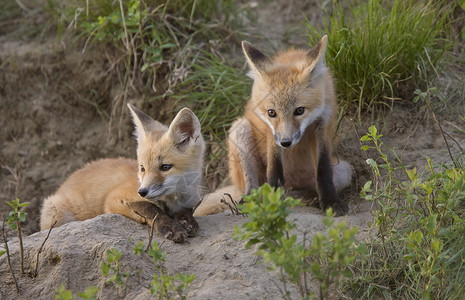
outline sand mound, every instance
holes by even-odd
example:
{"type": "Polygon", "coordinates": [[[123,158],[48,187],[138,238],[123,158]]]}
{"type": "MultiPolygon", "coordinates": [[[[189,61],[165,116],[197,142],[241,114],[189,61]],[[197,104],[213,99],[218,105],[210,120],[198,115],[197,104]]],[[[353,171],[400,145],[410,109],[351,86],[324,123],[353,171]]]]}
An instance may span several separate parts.
{"type": "MultiPolygon", "coordinates": [[[[53,229],[40,256],[38,275],[34,280],[29,274],[19,276],[19,242],[12,238],[9,242],[13,265],[21,292],[20,299],[53,299],[56,290],[61,284],[75,292],[83,291],[89,286],[98,286],[98,299],[147,299],[150,295],[148,287],[154,273],[158,272],[147,254],[137,256],[132,252],[136,243],[142,241],[147,245],[149,234],[146,226],[139,224],[119,215],[106,214],[87,221],[69,223],[57,228],[53,229]],[[120,262],[120,272],[132,275],[126,281],[126,289],[117,289],[113,284],[108,284],[100,269],[101,262],[106,260],[106,251],[113,248],[123,253],[120,262]]],[[[281,299],[281,284],[277,275],[267,270],[266,265],[254,254],[255,249],[244,250],[244,242],[233,240],[233,230],[236,225],[240,226],[247,218],[224,213],[221,214],[197,218],[200,225],[199,235],[183,244],[176,244],[155,235],[154,240],[162,244],[161,248],[166,252],[166,261],[163,268],[171,273],[195,274],[196,278],[189,293],[189,299],[219,299],[223,298],[250,299],[281,299]]],[[[319,230],[323,230],[321,211],[311,207],[304,207],[296,210],[290,215],[290,220],[294,220],[297,225],[296,234],[301,235],[305,230],[311,234],[319,230]]],[[[35,263],[36,252],[48,232],[41,231],[24,238],[25,258],[25,273],[31,272],[35,263]]],[[[6,255],[0,257],[0,299],[18,299],[8,267],[6,255]]],[[[364,211],[349,215],[347,219],[350,225],[364,226],[370,218],[371,214],[366,208],[364,211]]],[[[291,287],[293,293],[298,292],[291,287]]]]}

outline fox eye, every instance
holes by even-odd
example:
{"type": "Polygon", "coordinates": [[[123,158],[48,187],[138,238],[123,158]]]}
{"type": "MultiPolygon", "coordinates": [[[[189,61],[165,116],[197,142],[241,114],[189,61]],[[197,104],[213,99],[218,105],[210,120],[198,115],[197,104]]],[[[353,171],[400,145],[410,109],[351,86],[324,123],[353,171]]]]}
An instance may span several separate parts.
{"type": "Polygon", "coordinates": [[[143,165],[140,165],[140,172],[145,172],[145,169],[143,165]]]}
{"type": "Polygon", "coordinates": [[[173,166],[172,164],[163,164],[160,166],[160,170],[162,171],[166,171],[170,170],[173,166]]]}
{"type": "Polygon", "coordinates": [[[305,109],[304,107],[299,107],[294,111],[294,115],[297,116],[302,115],[304,113],[305,109]]]}
{"type": "Polygon", "coordinates": [[[272,118],[276,117],[276,111],[272,109],[269,109],[267,113],[268,113],[268,116],[272,118]]]}

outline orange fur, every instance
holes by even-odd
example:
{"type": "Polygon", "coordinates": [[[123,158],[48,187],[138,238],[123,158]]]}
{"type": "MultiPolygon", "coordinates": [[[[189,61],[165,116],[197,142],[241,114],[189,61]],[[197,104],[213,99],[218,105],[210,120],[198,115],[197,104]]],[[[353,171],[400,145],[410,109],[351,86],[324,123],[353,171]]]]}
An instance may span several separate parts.
{"type": "MultiPolygon", "coordinates": [[[[327,188],[331,183],[321,185],[317,183],[317,177],[325,178],[325,174],[331,174],[331,166],[325,167],[330,161],[321,155],[322,151],[327,155],[332,152],[335,125],[337,120],[337,103],[331,74],[324,64],[324,57],[327,41],[326,35],[315,47],[309,50],[297,50],[293,49],[280,53],[273,58],[269,58],[247,42],[243,42],[244,53],[251,69],[250,75],[254,80],[251,96],[246,106],[244,116],[235,122],[230,129],[228,139],[229,173],[233,184],[244,195],[266,182],[274,184],[284,180],[286,189],[323,189],[327,196],[322,206],[326,207],[328,203],[340,203],[331,186],[327,188]],[[320,161],[326,171],[317,172],[320,161]]],[[[333,181],[336,190],[340,190],[349,184],[351,179],[351,167],[345,162],[340,162],[332,168],[333,181]]],[[[224,210],[226,205],[219,204],[224,210]]],[[[211,209],[213,213],[219,209],[211,209]]],[[[339,209],[344,212],[346,207],[339,209]]],[[[202,209],[206,215],[206,209],[202,209]]]]}
{"type": "Polygon", "coordinates": [[[136,127],[136,135],[138,143],[138,161],[124,158],[99,160],[88,164],[81,169],[73,173],[60,187],[55,194],[45,199],[43,205],[41,213],[41,230],[47,229],[56,221],[58,226],[68,222],[85,220],[106,213],[118,213],[144,224],[145,219],[137,214],[129,206],[132,202],[149,201],[159,201],[164,203],[172,214],[186,208],[192,208],[199,202],[201,189],[203,157],[205,145],[200,132],[200,124],[194,114],[188,109],[181,110],[171,124],[169,128],[152,119],[131,105],[130,108],[136,127]],[[160,170],[163,164],[173,165],[167,172],[160,170]],[[147,195],[143,197],[139,196],[142,188],[147,189],[147,195]],[[143,172],[141,166],[145,166],[143,172]]]}

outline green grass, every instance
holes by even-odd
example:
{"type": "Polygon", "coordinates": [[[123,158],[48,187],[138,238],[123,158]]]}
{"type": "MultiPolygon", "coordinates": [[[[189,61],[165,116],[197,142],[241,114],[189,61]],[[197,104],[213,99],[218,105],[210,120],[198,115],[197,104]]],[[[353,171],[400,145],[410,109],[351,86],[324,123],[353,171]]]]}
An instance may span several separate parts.
{"type": "Polygon", "coordinates": [[[395,0],[391,1],[379,0],[357,1],[348,8],[344,8],[339,4],[334,5],[332,14],[328,16],[323,30],[312,27],[307,21],[309,45],[315,45],[323,33],[328,34],[329,40],[326,61],[333,72],[337,82],[337,87],[340,97],[340,102],[344,110],[349,110],[357,113],[359,118],[362,111],[374,111],[381,106],[391,107],[399,99],[409,100],[413,98],[413,91],[418,88],[425,89],[442,67],[444,54],[449,48],[451,44],[445,37],[450,25],[447,21],[447,14],[452,11],[452,5],[441,6],[432,1],[395,0]]]}
{"type": "Polygon", "coordinates": [[[122,90],[112,103],[112,117],[125,111],[125,105],[130,94],[142,94],[151,97],[168,93],[184,80],[183,71],[191,70],[200,52],[210,50],[208,41],[221,39],[223,35],[230,33],[231,24],[239,25],[231,0],[216,1],[198,0],[175,0],[171,1],[139,0],[119,1],[107,0],[91,1],[79,0],[60,2],[48,0],[48,13],[56,20],[59,31],[65,28],[64,33],[72,33],[85,51],[90,47],[99,48],[106,52],[114,74],[118,73],[122,90]]]}

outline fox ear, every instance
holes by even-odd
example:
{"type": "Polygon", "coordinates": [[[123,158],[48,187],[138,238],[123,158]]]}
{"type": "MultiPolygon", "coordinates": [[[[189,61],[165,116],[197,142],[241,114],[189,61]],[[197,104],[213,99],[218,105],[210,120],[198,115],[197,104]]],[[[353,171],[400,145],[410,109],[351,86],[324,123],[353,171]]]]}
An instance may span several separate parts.
{"type": "Polygon", "coordinates": [[[201,134],[201,128],[200,123],[197,117],[191,110],[187,108],[183,108],[176,116],[172,122],[169,127],[169,134],[177,148],[181,151],[183,151],[188,141],[192,140],[197,141],[201,134]]]}
{"type": "Polygon", "coordinates": [[[318,77],[324,73],[327,69],[324,63],[324,58],[327,46],[328,36],[324,35],[318,44],[307,52],[306,59],[306,63],[305,72],[310,75],[310,80],[318,77]]]}
{"type": "Polygon", "coordinates": [[[249,43],[246,41],[242,41],[242,46],[244,54],[246,58],[251,69],[251,71],[248,75],[252,78],[256,78],[256,76],[258,76],[263,75],[263,74],[266,64],[270,63],[271,61],[268,57],[259,50],[254,47],[249,43]]]}
{"type": "Polygon", "coordinates": [[[129,102],[127,105],[131,113],[135,127],[134,135],[139,143],[146,138],[148,132],[153,131],[159,130],[166,129],[166,126],[155,120],[131,104],[129,102]]]}

